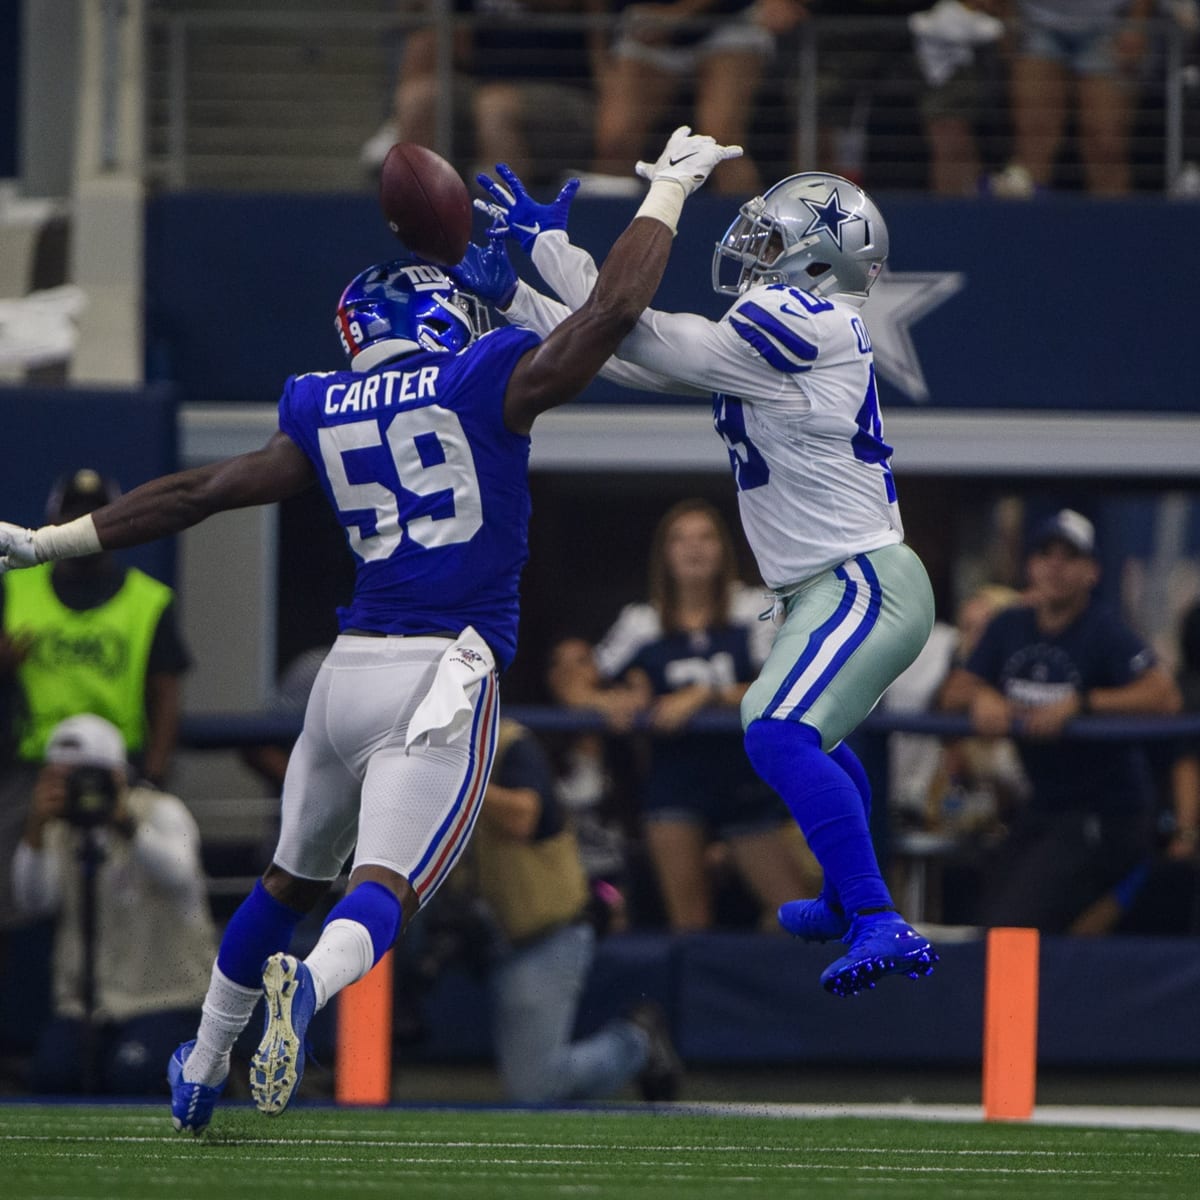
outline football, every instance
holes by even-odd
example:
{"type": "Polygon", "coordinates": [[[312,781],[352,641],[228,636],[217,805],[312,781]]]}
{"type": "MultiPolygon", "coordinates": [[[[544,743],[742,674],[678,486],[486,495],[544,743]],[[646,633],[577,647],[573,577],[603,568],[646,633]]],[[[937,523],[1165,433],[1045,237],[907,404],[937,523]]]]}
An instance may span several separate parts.
{"type": "Polygon", "coordinates": [[[472,207],[466,184],[452,165],[432,150],[414,143],[399,142],[391,147],[383,163],[380,179],[380,205],[391,230],[410,252],[430,262],[446,267],[458,264],[465,254],[472,228],[472,207]]]}

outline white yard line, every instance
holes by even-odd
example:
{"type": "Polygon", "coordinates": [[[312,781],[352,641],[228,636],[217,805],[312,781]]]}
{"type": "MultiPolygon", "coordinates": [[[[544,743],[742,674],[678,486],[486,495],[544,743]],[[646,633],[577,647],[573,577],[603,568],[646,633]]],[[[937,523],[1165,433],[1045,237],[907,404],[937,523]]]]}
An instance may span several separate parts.
{"type": "MultiPolygon", "coordinates": [[[[673,1106],[673,1111],[682,1110],[713,1115],[763,1116],[794,1119],[846,1117],[875,1118],[897,1118],[934,1121],[981,1122],[985,1119],[980,1105],[932,1104],[849,1104],[713,1103],[701,1102],[673,1106]]],[[[1200,1108],[1137,1106],[1132,1107],[1037,1105],[1029,1123],[1041,1125],[1142,1129],[1166,1129],[1200,1133],[1200,1108]]]]}

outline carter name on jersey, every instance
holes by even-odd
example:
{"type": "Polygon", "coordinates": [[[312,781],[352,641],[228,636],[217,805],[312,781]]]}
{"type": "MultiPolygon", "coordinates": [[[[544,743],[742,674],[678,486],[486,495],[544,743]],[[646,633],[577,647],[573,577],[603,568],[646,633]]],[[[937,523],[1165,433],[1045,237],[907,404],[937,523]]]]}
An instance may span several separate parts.
{"type": "Polygon", "coordinates": [[[325,391],[324,414],[331,416],[352,412],[367,412],[397,404],[435,398],[437,378],[440,370],[439,366],[425,366],[413,371],[384,370],[363,377],[350,384],[334,383],[325,391]]]}

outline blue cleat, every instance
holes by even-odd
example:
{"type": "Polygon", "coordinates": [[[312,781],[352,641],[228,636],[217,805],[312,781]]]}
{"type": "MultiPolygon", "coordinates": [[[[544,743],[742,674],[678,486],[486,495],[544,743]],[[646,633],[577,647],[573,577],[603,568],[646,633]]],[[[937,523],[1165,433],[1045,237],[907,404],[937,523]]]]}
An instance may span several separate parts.
{"type": "Polygon", "coordinates": [[[216,1102],[224,1089],[226,1080],[222,1079],[217,1085],[212,1086],[186,1081],[183,1077],[184,1065],[196,1044],[194,1039],[177,1046],[168,1063],[167,1078],[171,1091],[171,1112],[174,1129],[198,1135],[210,1124],[216,1102]]]}
{"type": "Polygon", "coordinates": [[[778,910],[777,916],[780,926],[789,934],[810,941],[825,942],[843,938],[850,929],[850,921],[839,904],[824,893],[815,899],[803,899],[784,903],[778,910]]]}
{"type": "Polygon", "coordinates": [[[878,980],[887,975],[904,974],[915,979],[931,974],[939,958],[931,943],[910,926],[895,911],[855,915],[843,940],[849,947],[848,952],[829,966],[821,975],[821,983],[826,990],[837,996],[849,996],[874,988],[878,980]]]}
{"type": "Polygon", "coordinates": [[[265,1001],[265,1020],[263,1037],[251,1061],[250,1080],[251,1091],[258,1110],[268,1115],[278,1115],[287,1107],[303,1075],[306,1050],[306,1032],[316,1008],[315,990],[309,968],[293,956],[277,953],[268,958],[263,967],[263,985],[265,1001]]]}

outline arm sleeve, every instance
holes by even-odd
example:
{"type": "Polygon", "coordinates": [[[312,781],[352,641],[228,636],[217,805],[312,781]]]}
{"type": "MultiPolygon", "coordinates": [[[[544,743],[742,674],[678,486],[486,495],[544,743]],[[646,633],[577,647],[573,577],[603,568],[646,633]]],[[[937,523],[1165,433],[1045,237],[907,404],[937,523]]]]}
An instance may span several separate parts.
{"type": "Polygon", "coordinates": [[[619,677],[633,662],[643,647],[660,635],[661,627],[656,613],[649,604],[637,603],[627,605],[593,651],[596,667],[603,678],[610,681],[619,677]]]}
{"type": "Polygon", "coordinates": [[[588,252],[570,242],[565,231],[555,230],[543,234],[535,240],[531,257],[541,276],[560,298],[570,311],[577,311],[590,295],[599,273],[594,260],[588,252]]]}
{"type": "Polygon", "coordinates": [[[13,898],[18,909],[28,915],[43,916],[53,913],[58,907],[60,902],[60,883],[57,860],[54,854],[44,850],[36,850],[23,840],[17,846],[12,865],[12,878],[13,898]]]}
{"type": "MultiPolygon", "coordinates": [[[[716,342],[727,340],[713,336],[721,327],[706,318],[690,313],[671,314],[648,308],[644,311],[635,330],[621,343],[617,357],[623,364],[651,373],[647,376],[614,379],[631,386],[688,395],[709,395],[716,390],[740,390],[746,383],[746,356],[730,345],[736,356],[720,370],[720,354],[711,353],[716,342]]],[[[549,286],[560,296],[570,312],[578,310],[590,294],[599,274],[590,253],[570,243],[564,231],[551,231],[538,237],[533,246],[533,262],[549,286]]],[[[602,370],[601,376],[614,378],[602,370]]]]}
{"type": "Polygon", "coordinates": [[[162,674],[181,675],[192,666],[191,656],[179,630],[175,603],[173,599],[163,611],[155,631],[149,655],[147,668],[148,674],[162,674]]]}
{"type": "Polygon", "coordinates": [[[199,833],[194,820],[180,801],[172,796],[158,795],[148,817],[138,821],[132,844],[133,854],[150,877],[166,891],[185,892],[202,876],[199,833]]]}
{"type": "MultiPolygon", "coordinates": [[[[537,332],[544,337],[566,318],[574,310],[538,291],[520,280],[511,305],[502,315],[514,325],[537,332]]],[[[599,372],[600,377],[617,384],[639,390],[660,392],[679,391],[678,385],[670,377],[624,361],[617,357],[611,357],[599,372]]],[[[588,263],[593,261],[583,252],[588,263]]]]}
{"type": "Polygon", "coordinates": [[[548,334],[570,314],[571,309],[532,287],[523,280],[519,280],[516,291],[508,307],[502,314],[506,320],[518,327],[531,330],[544,337],[548,334]]]}
{"type": "Polygon", "coordinates": [[[1157,663],[1156,653],[1137,634],[1114,615],[1110,615],[1105,623],[1104,636],[1098,641],[1103,650],[1104,671],[1111,686],[1119,687],[1132,682],[1157,663]]]}
{"type": "Polygon", "coordinates": [[[563,822],[563,815],[556,801],[554,775],[547,755],[535,735],[529,734],[516,739],[509,748],[500,766],[496,781],[502,787],[531,789],[537,793],[541,803],[538,824],[533,836],[535,842],[560,832],[563,822]]]}
{"type": "Polygon", "coordinates": [[[967,660],[963,665],[966,670],[984,680],[994,687],[998,686],[1003,650],[1000,635],[1002,624],[998,617],[990,621],[967,660]]]}

